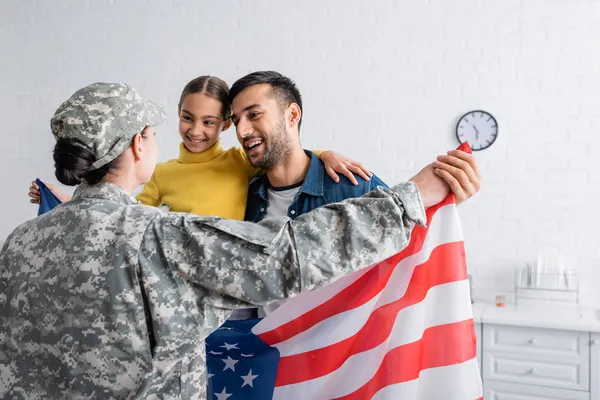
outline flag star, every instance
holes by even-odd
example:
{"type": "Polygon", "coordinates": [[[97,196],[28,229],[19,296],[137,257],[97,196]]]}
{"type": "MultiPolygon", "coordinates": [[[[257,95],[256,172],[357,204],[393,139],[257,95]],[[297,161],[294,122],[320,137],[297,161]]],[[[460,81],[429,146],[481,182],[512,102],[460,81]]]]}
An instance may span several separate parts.
{"type": "Polygon", "coordinates": [[[254,354],[247,354],[241,353],[240,355],[243,357],[254,357],[254,354]]]}
{"type": "Polygon", "coordinates": [[[222,359],[222,360],[225,364],[223,371],[225,371],[228,369],[230,369],[235,372],[235,364],[239,362],[239,360],[232,359],[232,358],[228,356],[227,359],[222,359]]]}
{"type": "Polygon", "coordinates": [[[237,348],[238,343],[234,344],[229,344],[225,342],[224,345],[218,347],[225,348],[226,348],[226,350],[238,349],[239,350],[238,346],[237,348]]]}
{"type": "Polygon", "coordinates": [[[241,386],[243,387],[246,385],[253,387],[253,380],[257,378],[259,376],[257,375],[252,375],[252,371],[251,368],[247,376],[241,376],[241,377],[244,381],[243,385],[241,386]]]}
{"type": "Polygon", "coordinates": [[[222,328],[218,328],[218,330],[233,330],[233,328],[229,327],[220,327],[222,328]]]}
{"type": "Polygon", "coordinates": [[[213,377],[214,376],[216,375],[214,374],[213,374],[207,371],[207,380],[213,377]]]}
{"type": "Polygon", "coordinates": [[[208,352],[213,355],[220,355],[224,353],[222,352],[218,352],[211,350],[208,352]]]}
{"type": "Polygon", "coordinates": [[[233,395],[226,392],[226,387],[224,387],[221,393],[214,393],[217,398],[217,400],[226,400],[233,395]]]}

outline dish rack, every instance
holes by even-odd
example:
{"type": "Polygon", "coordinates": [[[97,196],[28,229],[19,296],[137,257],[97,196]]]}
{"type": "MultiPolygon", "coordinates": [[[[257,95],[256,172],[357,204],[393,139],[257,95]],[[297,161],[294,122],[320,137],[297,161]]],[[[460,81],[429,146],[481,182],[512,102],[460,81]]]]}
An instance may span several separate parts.
{"type": "Polygon", "coordinates": [[[577,273],[572,271],[539,271],[529,266],[515,271],[515,305],[527,300],[570,303],[575,304],[579,304],[579,277],[577,273]]]}

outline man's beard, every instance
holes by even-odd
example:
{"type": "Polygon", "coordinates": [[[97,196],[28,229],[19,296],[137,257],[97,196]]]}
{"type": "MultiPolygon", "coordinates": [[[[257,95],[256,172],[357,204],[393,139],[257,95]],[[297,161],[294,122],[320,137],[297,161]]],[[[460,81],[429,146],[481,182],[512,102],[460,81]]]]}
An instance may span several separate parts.
{"type": "Polygon", "coordinates": [[[276,129],[277,133],[266,135],[269,137],[269,141],[264,141],[265,144],[263,156],[258,160],[250,160],[251,165],[256,168],[261,168],[269,171],[279,165],[285,164],[289,160],[292,145],[286,129],[286,123],[283,117],[276,129]]]}

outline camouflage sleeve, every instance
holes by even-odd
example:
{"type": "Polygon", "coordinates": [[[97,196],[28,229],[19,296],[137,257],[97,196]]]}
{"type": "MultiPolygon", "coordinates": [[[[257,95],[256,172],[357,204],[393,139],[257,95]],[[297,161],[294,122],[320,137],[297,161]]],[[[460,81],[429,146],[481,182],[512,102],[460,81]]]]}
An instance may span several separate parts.
{"type": "Polygon", "coordinates": [[[4,240],[0,239],[0,260],[1,260],[6,250],[6,248],[10,242],[14,232],[13,232],[4,240]]]}
{"type": "Polygon", "coordinates": [[[411,183],[404,183],[389,189],[380,187],[364,196],[321,207],[292,221],[288,219],[269,219],[258,224],[215,218],[198,217],[179,213],[159,214],[148,230],[153,234],[145,236],[169,266],[185,280],[202,289],[203,301],[212,301],[215,307],[232,308],[247,304],[264,305],[271,301],[285,298],[327,283],[338,277],[386,258],[402,250],[408,243],[413,225],[425,223],[425,214],[417,186],[411,183]]]}
{"type": "Polygon", "coordinates": [[[385,259],[403,250],[409,243],[412,230],[416,224],[424,225],[426,221],[425,210],[417,186],[411,182],[404,182],[390,189],[380,186],[363,196],[323,206],[309,213],[300,216],[291,222],[298,265],[302,278],[301,291],[312,290],[352,271],[363,268],[385,259]]]}

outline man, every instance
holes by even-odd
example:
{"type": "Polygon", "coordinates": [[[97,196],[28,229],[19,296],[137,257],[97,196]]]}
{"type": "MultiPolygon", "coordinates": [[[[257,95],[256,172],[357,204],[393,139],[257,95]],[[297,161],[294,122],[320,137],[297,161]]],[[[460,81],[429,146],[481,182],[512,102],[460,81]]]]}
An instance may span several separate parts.
{"type": "MultiPolygon", "coordinates": [[[[388,187],[383,181],[374,175],[367,181],[356,175],[357,186],[343,176],[338,184],[326,173],[324,165],[313,153],[302,148],[299,135],[302,119],[302,100],[298,89],[292,80],[274,71],[258,71],[245,76],[234,83],[230,91],[233,112],[232,119],[236,127],[238,139],[253,166],[263,168],[266,174],[253,180],[250,184],[245,220],[258,222],[265,218],[284,216],[293,219],[320,206],[363,195],[379,186],[388,187]]],[[[451,151],[448,155],[440,156],[435,163],[427,167],[433,169],[437,176],[451,187],[459,203],[470,197],[480,189],[480,179],[475,159],[469,154],[459,151],[451,151]]]]}

